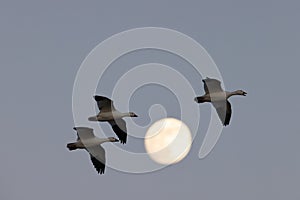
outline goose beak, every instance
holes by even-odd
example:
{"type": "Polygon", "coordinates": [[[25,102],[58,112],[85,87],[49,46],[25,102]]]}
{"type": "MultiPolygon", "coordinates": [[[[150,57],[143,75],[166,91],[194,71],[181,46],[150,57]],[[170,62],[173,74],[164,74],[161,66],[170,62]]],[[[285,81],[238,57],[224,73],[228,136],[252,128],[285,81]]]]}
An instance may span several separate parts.
{"type": "Polygon", "coordinates": [[[247,92],[243,92],[243,96],[246,96],[247,94],[247,92]]]}
{"type": "Polygon", "coordinates": [[[115,139],[115,142],[119,142],[119,140],[117,139],[115,139]]]}
{"type": "Polygon", "coordinates": [[[138,117],[138,115],[134,114],[133,117],[138,117]]]}
{"type": "Polygon", "coordinates": [[[198,100],[196,96],[194,99],[194,101],[198,103],[198,100]]]}

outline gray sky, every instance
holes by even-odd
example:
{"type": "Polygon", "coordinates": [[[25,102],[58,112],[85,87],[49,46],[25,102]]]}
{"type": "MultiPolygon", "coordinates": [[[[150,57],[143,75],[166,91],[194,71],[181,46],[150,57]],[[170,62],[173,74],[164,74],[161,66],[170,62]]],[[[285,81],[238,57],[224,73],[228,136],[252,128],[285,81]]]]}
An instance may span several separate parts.
{"type": "MultiPolygon", "coordinates": [[[[296,1],[191,1],[187,2],[171,1],[151,1],[143,3],[139,1],[100,2],[92,1],[2,1],[0,8],[0,55],[1,127],[0,156],[1,160],[0,183],[0,198],[4,200],[17,199],[76,199],[89,198],[116,199],[121,198],[150,200],[155,199],[204,199],[208,200],[227,199],[242,200],[262,199],[275,200],[300,198],[300,165],[299,104],[300,98],[298,86],[300,42],[299,13],[300,4],[296,1]],[[114,34],[131,28],[153,26],[175,29],[188,35],[204,46],[216,63],[228,90],[243,89],[249,93],[246,98],[238,97],[232,98],[233,113],[231,124],[223,130],[221,138],[211,154],[203,160],[198,160],[198,154],[210,117],[210,105],[201,105],[201,119],[199,131],[188,156],[180,163],[152,173],[135,175],[124,173],[107,168],[104,176],[97,175],[85,151],[69,152],[65,146],[76,138],[72,129],[74,125],[72,115],[72,91],[75,77],[81,63],[88,53],[99,43],[114,34]]],[[[122,57],[112,65],[111,71],[117,73],[122,66],[127,69],[138,64],[153,62],[168,64],[179,70],[188,77],[197,89],[199,95],[203,93],[201,78],[193,73],[189,64],[167,53],[153,50],[145,50],[122,57]]],[[[177,102],[170,100],[172,96],[165,88],[150,87],[138,90],[134,97],[138,103],[142,97],[148,94],[150,99],[159,91],[162,95],[156,100],[165,106],[169,116],[178,116],[177,102]]],[[[135,122],[145,126],[149,121],[147,113],[148,109],[155,101],[147,100],[146,109],[143,102],[130,107],[142,117],[135,122]]],[[[143,142],[130,138],[133,144],[123,148],[134,151],[142,151],[143,142]]],[[[97,91],[101,94],[109,95],[110,88],[105,89],[99,86],[97,91]]],[[[111,133],[108,125],[103,124],[104,129],[111,133]]],[[[106,79],[110,77],[108,72],[106,79]]]]}

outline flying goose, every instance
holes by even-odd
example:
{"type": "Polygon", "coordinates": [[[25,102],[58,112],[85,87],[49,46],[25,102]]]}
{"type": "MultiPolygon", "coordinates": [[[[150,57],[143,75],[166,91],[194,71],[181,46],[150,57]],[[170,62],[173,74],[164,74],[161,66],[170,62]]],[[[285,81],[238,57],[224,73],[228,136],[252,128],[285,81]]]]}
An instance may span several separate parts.
{"type": "Polygon", "coordinates": [[[242,90],[237,90],[232,92],[224,91],[221,86],[221,82],[220,81],[216,79],[212,79],[207,77],[206,79],[202,80],[204,84],[205,95],[197,97],[196,96],[194,100],[198,103],[211,102],[215,108],[218,114],[218,115],[224,126],[228,125],[230,121],[232,111],[230,102],[227,99],[234,95],[239,95],[246,96],[246,92],[242,90]]]}
{"type": "Polygon", "coordinates": [[[93,129],[85,127],[74,127],[73,129],[77,131],[77,141],[73,143],[69,143],[67,144],[67,148],[71,151],[78,149],[83,149],[87,150],[90,155],[90,158],[94,166],[98,173],[103,174],[105,170],[105,151],[101,145],[102,143],[107,142],[118,142],[117,138],[112,137],[106,138],[98,138],[94,135],[93,130],[93,129]]]}
{"type": "Polygon", "coordinates": [[[126,117],[137,117],[136,113],[130,112],[126,113],[122,113],[115,109],[114,105],[112,100],[106,97],[96,95],[94,98],[97,103],[98,107],[100,111],[97,116],[93,116],[88,118],[89,121],[105,121],[109,122],[114,132],[115,132],[119,139],[122,144],[125,144],[127,140],[127,133],[126,122],[121,118],[126,117]]]}

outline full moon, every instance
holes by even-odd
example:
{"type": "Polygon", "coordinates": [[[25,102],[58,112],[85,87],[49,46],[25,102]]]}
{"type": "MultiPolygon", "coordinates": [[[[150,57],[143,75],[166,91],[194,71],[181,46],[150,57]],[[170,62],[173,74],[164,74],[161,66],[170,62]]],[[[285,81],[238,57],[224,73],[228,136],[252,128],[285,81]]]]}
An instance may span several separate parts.
{"type": "Polygon", "coordinates": [[[147,131],[146,136],[144,141],[146,150],[151,159],[158,163],[166,165],[174,164],[182,160],[188,153],[191,147],[192,141],[191,133],[188,127],[181,121],[177,119],[173,118],[165,118],[158,121],[151,125],[147,131]]]}

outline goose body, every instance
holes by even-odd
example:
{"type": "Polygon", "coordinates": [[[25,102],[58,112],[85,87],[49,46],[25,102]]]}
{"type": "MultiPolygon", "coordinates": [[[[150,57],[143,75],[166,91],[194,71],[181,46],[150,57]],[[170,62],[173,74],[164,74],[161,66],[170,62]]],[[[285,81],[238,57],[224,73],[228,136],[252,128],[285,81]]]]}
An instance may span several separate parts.
{"type": "Polygon", "coordinates": [[[203,80],[205,93],[203,96],[195,97],[196,98],[194,100],[198,103],[211,102],[215,108],[222,123],[225,126],[229,124],[231,118],[232,110],[230,102],[228,100],[231,96],[238,95],[246,96],[247,93],[242,90],[237,90],[232,92],[224,91],[221,86],[221,82],[220,81],[216,79],[207,78],[203,80]]]}
{"type": "Polygon", "coordinates": [[[89,120],[92,121],[107,121],[116,119],[120,119],[124,117],[132,117],[130,113],[122,113],[116,110],[109,112],[101,112],[96,116],[93,117],[89,117],[89,120]]]}
{"type": "Polygon", "coordinates": [[[111,126],[114,132],[115,132],[119,139],[122,144],[125,144],[127,140],[127,131],[126,122],[121,118],[128,117],[137,117],[137,115],[136,114],[132,112],[122,113],[115,109],[114,105],[112,100],[106,97],[96,95],[94,98],[97,103],[98,107],[100,111],[96,116],[89,117],[88,119],[89,121],[93,121],[108,122],[111,126]]]}
{"type": "Polygon", "coordinates": [[[77,131],[77,141],[73,143],[69,143],[67,144],[67,148],[71,151],[78,149],[84,149],[90,154],[90,158],[95,168],[98,173],[103,174],[105,170],[105,164],[106,160],[105,155],[105,151],[101,144],[107,142],[118,142],[118,140],[117,139],[112,137],[108,138],[98,138],[94,135],[93,130],[93,129],[85,127],[73,127],[75,128],[73,129],[77,131]]]}

